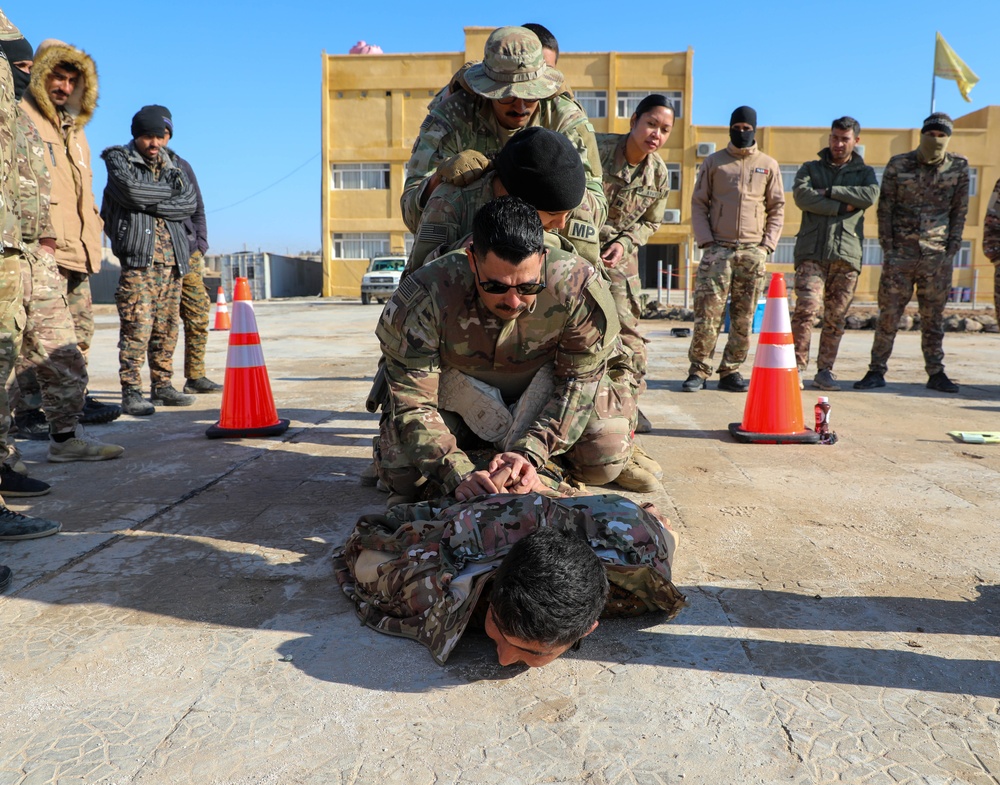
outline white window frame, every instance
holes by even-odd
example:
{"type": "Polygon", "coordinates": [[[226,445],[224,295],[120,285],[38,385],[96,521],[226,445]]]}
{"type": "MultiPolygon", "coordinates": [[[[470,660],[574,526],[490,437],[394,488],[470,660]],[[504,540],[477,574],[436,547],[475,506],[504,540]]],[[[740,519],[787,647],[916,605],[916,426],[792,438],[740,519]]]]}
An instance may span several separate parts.
{"type": "Polygon", "coordinates": [[[786,192],[791,192],[794,187],[795,176],[797,173],[800,167],[795,165],[779,165],[781,177],[782,177],[783,189],[786,192]]]}
{"type": "Polygon", "coordinates": [[[873,167],[878,185],[881,186],[882,181],[886,166],[873,166],[873,167]]]}
{"type": "Polygon", "coordinates": [[[607,118],[608,94],[606,90],[579,90],[574,93],[577,100],[580,104],[589,118],[607,118]]]}
{"type": "Polygon", "coordinates": [[[681,191],[682,185],[682,169],[679,163],[666,162],[665,164],[668,172],[668,186],[671,191],[681,191]]]}
{"type": "Polygon", "coordinates": [[[776,264],[794,264],[794,256],[795,238],[780,238],[770,261],[776,264]]]}
{"type": "Polygon", "coordinates": [[[866,238],[863,243],[862,266],[881,266],[883,263],[883,251],[877,238],[866,238]]]}
{"type": "Polygon", "coordinates": [[[955,255],[953,267],[956,269],[963,268],[970,268],[972,265],[972,241],[962,241],[959,252],[955,255]]]}
{"type": "Polygon", "coordinates": [[[391,255],[391,244],[389,232],[379,233],[368,232],[362,233],[343,233],[337,232],[332,234],[331,243],[331,253],[333,259],[369,259],[379,256],[391,255]]]}
{"type": "Polygon", "coordinates": [[[977,195],[978,187],[978,169],[975,167],[969,167],[968,171],[969,173],[969,196],[973,197],[977,195]]]}
{"type": "Polygon", "coordinates": [[[389,163],[354,162],[356,163],[334,163],[330,165],[330,190],[389,190],[390,167],[389,163]]]}
{"type": "Polygon", "coordinates": [[[683,105],[683,91],[650,89],[637,91],[619,91],[616,96],[616,117],[628,119],[633,115],[638,105],[643,99],[652,94],[659,94],[664,96],[673,107],[675,120],[682,117],[683,105]]]}
{"type": "Polygon", "coordinates": [[[414,235],[410,232],[404,232],[404,255],[408,257],[412,250],[415,240],[414,235]]]}

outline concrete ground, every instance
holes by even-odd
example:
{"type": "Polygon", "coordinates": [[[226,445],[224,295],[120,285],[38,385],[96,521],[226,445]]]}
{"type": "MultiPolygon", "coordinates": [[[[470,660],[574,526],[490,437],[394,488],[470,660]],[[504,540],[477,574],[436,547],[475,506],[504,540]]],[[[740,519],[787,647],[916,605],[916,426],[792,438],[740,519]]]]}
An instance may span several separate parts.
{"type": "MultiPolygon", "coordinates": [[[[64,523],[58,537],[0,545],[0,562],[14,569],[14,583],[0,599],[0,785],[58,783],[245,785],[615,783],[1000,783],[1000,445],[958,444],[946,431],[1000,430],[1000,335],[948,334],[948,373],[963,384],[958,396],[926,391],[917,334],[900,334],[884,391],[831,393],[835,446],[743,445],[731,440],[726,426],[741,419],[745,397],[713,390],[683,395],[688,340],[670,337],[671,322],[648,322],[652,373],[642,407],[657,428],[641,442],[664,466],[663,492],[651,496],[682,536],[673,577],[690,601],[673,623],[656,616],[603,623],[580,649],[539,670],[501,669],[485,636],[468,635],[445,667],[436,666],[422,646],[364,629],[333,578],[330,555],[362,513],[380,510],[386,496],[358,484],[378,422],[362,408],[378,352],[372,329],[381,309],[344,301],[298,300],[256,304],[256,312],[279,413],[293,421],[286,435],[266,440],[208,441],[203,430],[217,419],[220,396],[202,396],[194,406],[94,427],[95,434],[126,447],[124,458],[109,463],[46,464],[44,442],[22,444],[32,474],[53,484],[51,495],[11,506],[64,523]]],[[[116,318],[102,315],[91,358],[92,390],[116,398],[116,318]]],[[[872,333],[848,333],[836,372],[850,383],[865,372],[872,333]]],[[[227,334],[210,336],[210,376],[223,380],[227,334]]],[[[816,395],[807,389],[802,398],[808,421],[816,395]]]]}

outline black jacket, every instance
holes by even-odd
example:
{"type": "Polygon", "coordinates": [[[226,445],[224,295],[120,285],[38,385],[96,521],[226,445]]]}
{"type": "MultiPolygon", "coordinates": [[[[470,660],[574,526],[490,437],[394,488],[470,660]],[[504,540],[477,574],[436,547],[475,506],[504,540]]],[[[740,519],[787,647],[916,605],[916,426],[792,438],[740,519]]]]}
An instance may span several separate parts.
{"type": "Polygon", "coordinates": [[[203,199],[197,179],[190,163],[171,150],[167,150],[174,158],[176,163],[186,174],[194,186],[196,194],[197,205],[194,214],[184,221],[192,255],[195,251],[201,251],[203,255],[208,252],[207,225],[203,199]]]}
{"type": "Polygon", "coordinates": [[[197,204],[195,188],[171,154],[163,151],[164,166],[157,181],[149,165],[132,144],[107,148],[101,155],[108,169],[108,180],[104,192],[101,215],[104,220],[104,230],[111,242],[112,251],[124,267],[141,268],[152,264],[155,242],[155,221],[158,217],[166,222],[179,272],[183,277],[189,269],[190,246],[183,221],[193,215],[197,204]]]}

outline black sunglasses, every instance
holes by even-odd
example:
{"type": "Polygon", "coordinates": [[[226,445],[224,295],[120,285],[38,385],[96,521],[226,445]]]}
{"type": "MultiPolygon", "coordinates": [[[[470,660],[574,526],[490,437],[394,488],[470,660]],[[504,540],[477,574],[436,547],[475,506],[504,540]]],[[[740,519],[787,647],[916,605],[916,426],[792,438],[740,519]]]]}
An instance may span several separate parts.
{"type": "Polygon", "coordinates": [[[547,249],[545,249],[544,254],[542,273],[541,280],[537,282],[525,283],[514,285],[509,285],[494,281],[484,281],[479,278],[478,266],[474,258],[472,259],[476,272],[477,282],[484,292],[493,295],[502,295],[507,293],[510,289],[514,289],[519,295],[536,295],[543,291],[546,287],[547,249]]]}

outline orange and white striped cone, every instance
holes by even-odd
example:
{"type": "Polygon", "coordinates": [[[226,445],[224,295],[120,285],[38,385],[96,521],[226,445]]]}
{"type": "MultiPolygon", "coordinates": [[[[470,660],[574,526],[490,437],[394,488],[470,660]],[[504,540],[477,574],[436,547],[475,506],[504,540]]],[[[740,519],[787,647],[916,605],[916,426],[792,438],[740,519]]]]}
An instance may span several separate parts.
{"type": "Polygon", "coordinates": [[[223,287],[219,285],[217,295],[217,304],[215,320],[213,330],[219,331],[231,329],[231,321],[227,306],[223,287]]]}
{"type": "Polygon", "coordinates": [[[280,435],[289,427],[290,421],[278,417],[266,369],[247,278],[236,278],[232,326],[230,334],[222,403],[219,421],[206,430],[207,438],[248,438],[280,435]]]}
{"type": "Polygon", "coordinates": [[[781,273],[774,273],[771,279],[742,423],[729,424],[729,432],[740,442],[779,444],[788,443],[819,443],[820,437],[815,431],[805,428],[800,388],[784,278],[781,273]]]}

